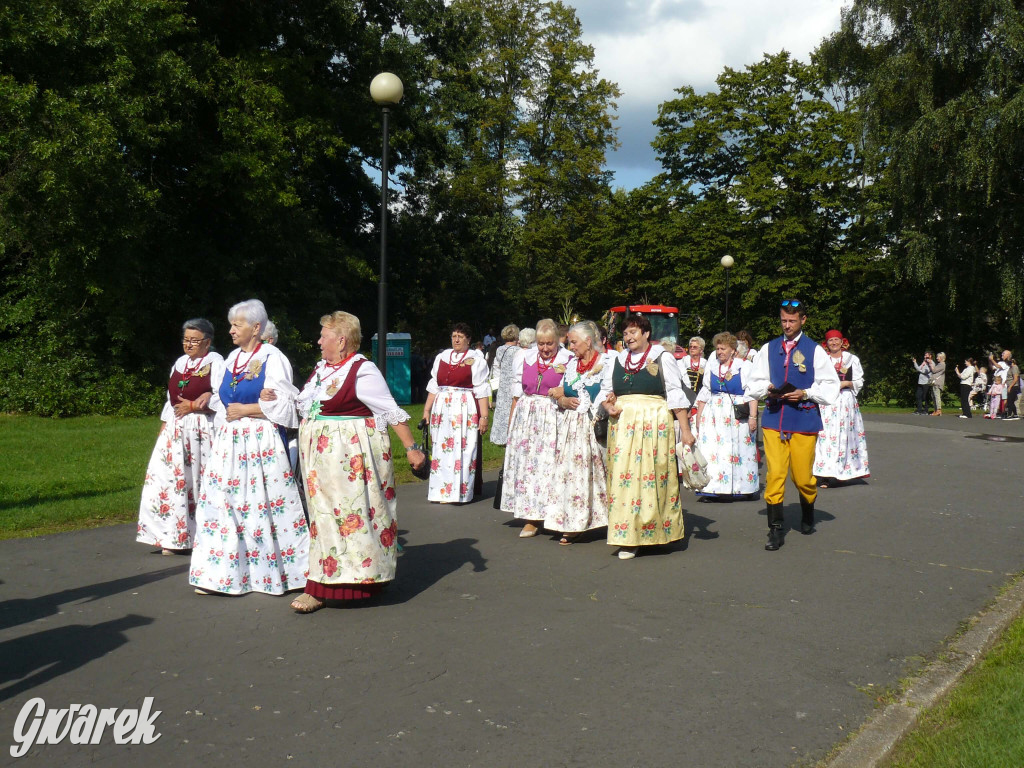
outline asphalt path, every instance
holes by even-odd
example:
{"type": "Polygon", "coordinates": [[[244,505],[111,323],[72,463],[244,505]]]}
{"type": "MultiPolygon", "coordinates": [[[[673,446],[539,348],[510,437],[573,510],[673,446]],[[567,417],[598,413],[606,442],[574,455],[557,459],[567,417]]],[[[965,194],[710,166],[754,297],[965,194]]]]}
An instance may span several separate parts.
{"type": "MultiPolygon", "coordinates": [[[[131,525],[0,543],[0,765],[173,765],[318,766],[771,766],[812,765],[868,719],[885,691],[921,667],[1024,566],[1024,443],[977,439],[977,434],[1024,438],[1024,423],[871,414],[866,417],[872,477],[864,484],[820,492],[818,532],[809,537],[790,531],[780,552],[765,552],[764,503],[705,504],[685,493],[687,539],[622,562],[600,534],[565,548],[549,535],[519,540],[518,526],[492,507],[494,472],[482,500],[460,507],[427,504],[422,484],[399,489],[399,520],[404,548],[396,581],[373,606],[294,614],[286,596],[198,597],[187,584],[188,558],[162,557],[135,543],[131,525]],[[9,755],[19,711],[34,696],[56,709],[79,703],[126,709],[154,697],[156,743],[118,746],[108,734],[96,745],[37,745],[17,761],[9,755]]],[[[800,525],[795,488],[787,486],[786,525],[800,525]]]]}

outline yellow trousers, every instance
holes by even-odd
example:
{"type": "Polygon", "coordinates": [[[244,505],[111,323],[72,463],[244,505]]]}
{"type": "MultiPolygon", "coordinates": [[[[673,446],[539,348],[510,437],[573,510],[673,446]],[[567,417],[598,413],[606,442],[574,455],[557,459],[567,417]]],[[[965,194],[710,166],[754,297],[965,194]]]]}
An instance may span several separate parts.
{"type": "Polygon", "coordinates": [[[792,473],[793,480],[801,497],[807,501],[814,502],[817,494],[817,486],[813,471],[817,435],[809,434],[791,434],[788,440],[782,440],[778,431],[764,429],[762,433],[765,455],[767,464],[765,498],[767,504],[783,504],[787,474],[792,473]]]}

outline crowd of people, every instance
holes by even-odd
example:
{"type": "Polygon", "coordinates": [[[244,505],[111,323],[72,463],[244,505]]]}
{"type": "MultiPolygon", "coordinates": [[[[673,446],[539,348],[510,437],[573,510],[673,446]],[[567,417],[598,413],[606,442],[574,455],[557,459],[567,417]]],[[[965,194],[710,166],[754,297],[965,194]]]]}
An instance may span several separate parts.
{"type": "MultiPolygon", "coordinates": [[[[972,357],[965,358],[962,369],[959,365],[953,367],[959,382],[959,399],[961,411],[958,417],[962,419],[973,419],[973,411],[982,410],[984,419],[1018,420],[1021,395],[1020,369],[1011,351],[1007,349],[997,355],[990,353],[986,362],[972,357]]],[[[934,356],[927,350],[919,364],[916,358],[910,358],[917,373],[916,408],[914,414],[938,416],[942,415],[942,392],[945,386],[946,354],[941,352],[934,356]],[[934,409],[929,411],[927,407],[929,396],[934,403],[934,409]]]]}
{"type": "Polygon", "coordinates": [[[839,331],[830,331],[823,346],[802,335],[805,308],[797,301],[784,302],[779,312],[784,334],[756,351],[749,334],[717,333],[710,361],[698,336],[677,350],[673,339],[653,340],[650,322],[641,314],[626,318],[617,348],[609,347],[605,330],[588,320],[562,327],[545,318],[533,328],[504,327],[486,352],[473,344],[471,327],[460,322],[451,329],[451,346],[435,356],[426,385],[421,426],[430,433],[429,452],[414,440],[408,413],[397,405],[378,369],[358,352],[362,341],[359,319],[341,310],[320,318],[320,361],[299,387],[262,302],[254,299],[232,306],[228,313],[233,351],[225,358],[213,350],[214,327],[206,318],[189,319],[182,326],[183,353],[170,369],[161,430],[145,477],[136,539],[164,553],[190,556],[189,580],[198,595],[301,592],[290,604],[299,613],[372,597],[395,578],[399,550],[394,466],[389,429],[400,439],[411,467],[427,478],[427,499],[438,504],[466,504],[481,495],[481,442],[485,436],[506,450],[494,504],[522,522],[517,535],[528,539],[546,531],[567,547],[587,532],[603,530],[622,561],[634,558],[641,547],[675,542],[686,535],[680,483],[682,454],[703,453],[708,465],[700,499],[725,501],[760,496],[759,405],[764,404],[762,427],[769,476],[765,489],[771,551],[782,545],[781,506],[786,473],[793,472],[804,511],[802,533],[813,532],[813,506],[817,488],[868,476],[867,453],[857,399],[864,372],[839,331]]]}

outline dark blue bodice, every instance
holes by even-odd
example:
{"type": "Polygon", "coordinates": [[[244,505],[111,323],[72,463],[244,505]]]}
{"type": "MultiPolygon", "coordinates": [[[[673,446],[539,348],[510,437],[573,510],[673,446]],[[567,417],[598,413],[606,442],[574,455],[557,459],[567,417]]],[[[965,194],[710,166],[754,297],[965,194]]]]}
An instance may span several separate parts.
{"type": "MultiPolygon", "coordinates": [[[[267,357],[258,355],[252,359],[259,360],[262,364],[260,370],[251,380],[245,378],[247,371],[242,372],[237,378],[236,385],[232,387],[233,376],[232,371],[232,362],[237,362],[237,359],[227,364],[219,391],[220,398],[225,407],[231,403],[248,404],[256,403],[259,399],[260,393],[265,385],[267,357]]],[[[242,353],[241,357],[244,359],[248,357],[248,353],[242,353]]]]}

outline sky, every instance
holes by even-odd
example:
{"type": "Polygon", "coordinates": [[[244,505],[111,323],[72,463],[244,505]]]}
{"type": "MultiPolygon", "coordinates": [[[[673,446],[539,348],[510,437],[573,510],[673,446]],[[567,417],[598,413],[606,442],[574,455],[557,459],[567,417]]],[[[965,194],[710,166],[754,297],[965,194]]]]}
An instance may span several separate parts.
{"type": "Polygon", "coordinates": [[[850,0],[566,0],[567,4],[574,6],[583,26],[583,40],[595,49],[595,64],[602,77],[617,84],[623,95],[618,99],[617,124],[620,149],[608,155],[608,167],[616,174],[612,185],[632,190],[662,170],[650,144],[656,133],[653,124],[659,104],[675,97],[675,89],[688,84],[700,93],[715,89],[715,79],[726,66],[740,69],[761,59],[764,54],[787,50],[796,58],[806,62],[821,40],[839,28],[841,10],[850,0]]]}

